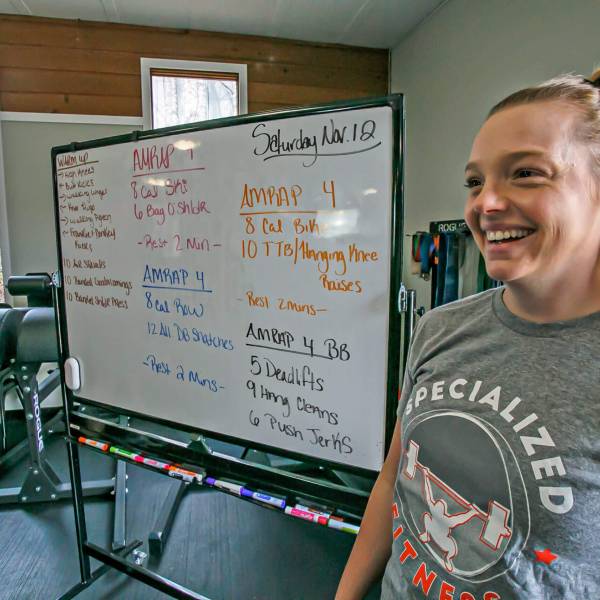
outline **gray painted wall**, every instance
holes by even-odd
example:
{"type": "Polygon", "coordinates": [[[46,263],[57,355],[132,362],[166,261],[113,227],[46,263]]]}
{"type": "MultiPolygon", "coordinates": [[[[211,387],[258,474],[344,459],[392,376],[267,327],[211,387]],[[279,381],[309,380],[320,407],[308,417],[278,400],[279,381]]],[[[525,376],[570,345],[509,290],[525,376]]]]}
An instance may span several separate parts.
{"type": "MultiPolygon", "coordinates": [[[[492,105],[513,91],[564,72],[574,72],[589,75],[600,62],[600,0],[449,0],[420,26],[401,44],[392,51],[391,91],[406,93],[405,233],[427,230],[430,220],[461,218],[466,195],[463,175],[472,140],[492,105]]],[[[417,290],[419,303],[429,305],[429,285],[410,273],[405,260],[404,280],[417,290]]],[[[409,252],[409,238],[405,238],[405,251],[409,252]]]]}
{"type": "Polygon", "coordinates": [[[132,130],[133,126],[2,121],[1,125],[6,193],[7,220],[9,227],[9,244],[12,274],[21,275],[27,272],[53,272],[57,267],[57,261],[50,152],[53,146],[126,133],[132,130]]]}

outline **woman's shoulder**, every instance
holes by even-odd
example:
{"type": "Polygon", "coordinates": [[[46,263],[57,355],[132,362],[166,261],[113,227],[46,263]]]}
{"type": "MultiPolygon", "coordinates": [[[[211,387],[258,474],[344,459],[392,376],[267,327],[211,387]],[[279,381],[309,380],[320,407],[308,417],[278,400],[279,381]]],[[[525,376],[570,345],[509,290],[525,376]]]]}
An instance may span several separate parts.
{"type": "Polygon", "coordinates": [[[452,342],[453,344],[485,334],[494,322],[494,314],[493,301],[495,293],[501,293],[500,289],[491,289],[435,308],[425,313],[418,322],[417,326],[411,340],[411,358],[436,351],[452,342]]]}
{"type": "Polygon", "coordinates": [[[421,319],[422,326],[428,328],[432,326],[438,327],[445,324],[464,323],[466,319],[471,320],[482,317],[487,318],[493,311],[493,299],[495,295],[502,292],[499,288],[494,288],[443,305],[426,312],[421,319]]]}

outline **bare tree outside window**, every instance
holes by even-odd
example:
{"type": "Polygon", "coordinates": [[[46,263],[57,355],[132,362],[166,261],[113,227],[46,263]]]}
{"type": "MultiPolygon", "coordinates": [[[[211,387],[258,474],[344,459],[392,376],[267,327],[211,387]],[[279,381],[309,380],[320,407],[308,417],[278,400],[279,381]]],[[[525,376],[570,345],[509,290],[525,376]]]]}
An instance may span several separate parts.
{"type": "Polygon", "coordinates": [[[213,76],[204,78],[200,75],[196,77],[173,76],[152,74],[152,98],[153,128],[159,128],[224,117],[234,116],[238,114],[238,82],[233,79],[220,79],[213,76]]]}

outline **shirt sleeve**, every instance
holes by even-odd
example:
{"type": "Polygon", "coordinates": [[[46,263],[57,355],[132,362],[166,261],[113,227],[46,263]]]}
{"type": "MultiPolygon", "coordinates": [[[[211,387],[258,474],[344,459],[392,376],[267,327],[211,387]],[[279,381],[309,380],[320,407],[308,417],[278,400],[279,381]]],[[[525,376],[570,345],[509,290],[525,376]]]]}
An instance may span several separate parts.
{"type": "Polygon", "coordinates": [[[424,330],[424,326],[429,317],[429,312],[420,318],[414,331],[409,347],[405,370],[399,396],[397,411],[397,416],[399,420],[403,413],[414,386],[413,374],[415,373],[415,358],[418,353],[416,349],[420,347],[425,335],[424,330]]]}

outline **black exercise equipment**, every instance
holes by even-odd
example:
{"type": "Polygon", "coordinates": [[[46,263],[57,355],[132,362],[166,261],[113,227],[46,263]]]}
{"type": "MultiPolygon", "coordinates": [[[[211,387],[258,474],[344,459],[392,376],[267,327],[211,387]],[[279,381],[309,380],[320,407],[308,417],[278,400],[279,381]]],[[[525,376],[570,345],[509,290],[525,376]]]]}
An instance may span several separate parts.
{"type": "MultiPolygon", "coordinates": [[[[47,302],[48,289],[51,295],[51,278],[47,275],[36,274],[28,276],[8,278],[7,287],[12,296],[26,295],[29,301],[38,306],[28,308],[0,309],[0,402],[2,422],[3,446],[5,451],[5,422],[4,405],[7,392],[11,389],[15,390],[24,411],[27,434],[27,439],[0,457],[0,468],[7,468],[17,463],[23,455],[29,453],[29,463],[25,479],[21,487],[0,489],[0,504],[51,501],[63,498],[71,498],[71,484],[62,482],[46,459],[46,434],[62,423],[62,413],[57,414],[44,426],[42,420],[41,403],[60,383],[60,373],[56,368],[42,382],[38,383],[38,374],[42,363],[58,361],[58,351],[55,314],[53,308],[42,305],[47,302]]],[[[84,495],[97,495],[111,493],[114,488],[113,479],[83,483],[84,495]]]]}
{"type": "Polygon", "coordinates": [[[10,276],[5,287],[12,296],[27,296],[27,306],[31,308],[38,307],[53,307],[52,294],[52,282],[50,276],[46,273],[29,273],[24,276],[10,276]]]}
{"type": "Polygon", "coordinates": [[[6,423],[4,407],[4,400],[9,391],[16,389],[18,390],[12,365],[15,361],[17,333],[20,323],[28,309],[14,309],[10,308],[0,308],[0,425],[1,429],[0,450],[0,461],[3,454],[7,451],[6,432],[6,423]]]}

